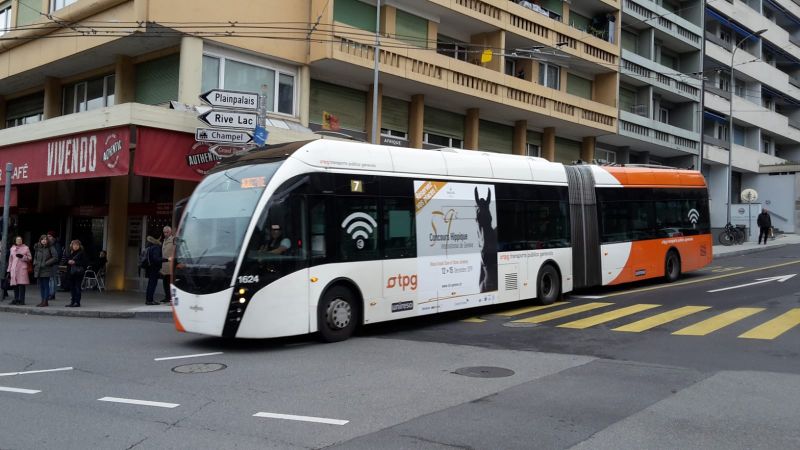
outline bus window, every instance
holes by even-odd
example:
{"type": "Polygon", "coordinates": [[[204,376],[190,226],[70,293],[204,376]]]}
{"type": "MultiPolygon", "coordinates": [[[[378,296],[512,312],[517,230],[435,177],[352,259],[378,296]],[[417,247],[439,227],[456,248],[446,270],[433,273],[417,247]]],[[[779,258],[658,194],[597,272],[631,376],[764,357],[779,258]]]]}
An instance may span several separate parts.
{"type": "Polygon", "coordinates": [[[383,235],[384,257],[388,259],[399,258],[407,258],[416,257],[415,213],[413,200],[410,198],[386,198],[383,203],[383,219],[384,231],[383,235]]]}
{"type": "Polygon", "coordinates": [[[326,225],[327,218],[326,213],[326,197],[309,197],[310,207],[309,211],[310,227],[310,249],[312,259],[318,260],[327,258],[326,225]]]}
{"type": "Polygon", "coordinates": [[[361,261],[378,259],[377,237],[378,233],[378,215],[377,198],[367,197],[347,197],[336,199],[336,211],[338,234],[339,261],[361,261]]]}

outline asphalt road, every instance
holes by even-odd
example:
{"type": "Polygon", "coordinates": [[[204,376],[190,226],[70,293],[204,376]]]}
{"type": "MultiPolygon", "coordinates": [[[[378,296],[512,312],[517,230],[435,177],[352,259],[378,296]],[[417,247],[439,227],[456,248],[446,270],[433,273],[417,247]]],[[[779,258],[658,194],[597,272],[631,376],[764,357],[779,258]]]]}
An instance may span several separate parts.
{"type": "Polygon", "coordinates": [[[546,448],[800,448],[800,383],[800,329],[794,312],[800,305],[800,245],[741,257],[727,258],[672,285],[653,283],[575,293],[553,307],[536,310],[524,302],[446,315],[371,326],[347,342],[323,345],[308,337],[263,341],[227,341],[176,333],[170,324],[139,320],[0,315],[0,449],[171,448],[546,448]],[[798,276],[715,292],[710,292],[791,274],[798,276]]]}

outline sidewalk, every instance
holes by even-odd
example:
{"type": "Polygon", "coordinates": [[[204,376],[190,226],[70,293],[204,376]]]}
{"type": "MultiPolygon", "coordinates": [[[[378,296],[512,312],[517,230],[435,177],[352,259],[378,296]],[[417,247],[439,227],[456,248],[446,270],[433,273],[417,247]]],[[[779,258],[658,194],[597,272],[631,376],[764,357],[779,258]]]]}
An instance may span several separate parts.
{"type": "MultiPolygon", "coordinates": [[[[66,308],[65,305],[69,303],[69,292],[57,292],[57,301],[51,301],[48,308],[38,308],[34,306],[39,303],[38,290],[34,284],[27,288],[26,299],[26,306],[9,305],[10,299],[0,302],[0,313],[5,312],[27,314],[78,317],[107,318],[141,318],[163,320],[168,320],[172,318],[171,308],[169,304],[161,304],[157,306],[148,306],[144,304],[144,293],[136,292],[110,292],[84,291],[80,308],[66,308]]],[[[753,242],[730,246],[714,245],[713,250],[714,260],[740,255],[759,252],[774,248],[795,244],[800,244],[800,235],[792,234],[785,234],[768,241],[767,245],[759,245],[753,242]]]]}

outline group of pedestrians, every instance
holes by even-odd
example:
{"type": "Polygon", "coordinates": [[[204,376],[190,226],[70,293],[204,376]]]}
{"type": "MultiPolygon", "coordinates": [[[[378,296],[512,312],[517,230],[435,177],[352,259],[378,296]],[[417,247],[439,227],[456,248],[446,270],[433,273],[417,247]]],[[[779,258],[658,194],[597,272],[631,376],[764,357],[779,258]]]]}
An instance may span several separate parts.
{"type": "Polygon", "coordinates": [[[158,305],[159,303],[155,301],[155,293],[159,281],[162,282],[164,297],[160,303],[169,303],[171,300],[170,285],[171,265],[172,259],[175,249],[174,238],[171,227],[167,226],[162,229],[163,237],[163,241],[148,235],[146,239],[146,246],[140,258],[140,268],[143,270],[148,281],[146,291],[146,305],[158,305]]]}
{"type": "MultiPolygon", "coordinates": [[[[37,307],[49,307],[49,301],[55,298],[56,279],[60,274],[59,266],[63,267],[64,279],[70,288],[71,302],[66,307],[81,307],[81,287],[84,274],[89,263],[88,258],[80,240],[72,240],[68,248],[62,251],[60,244],[52,232],[40,236],[32,252],[19,235],[15,237],[14,244],[10,247],[5,279],[3,283],[3,299],[5,299],[8,290],[13,289],[15,299],[9,304],[16,305],[25,305],[26,285],[31,284],[31,276],[37,280],[41,300],[37,307]]],[[[99,259],[103,265],[105,257],[102,251],[99,259]]]]}

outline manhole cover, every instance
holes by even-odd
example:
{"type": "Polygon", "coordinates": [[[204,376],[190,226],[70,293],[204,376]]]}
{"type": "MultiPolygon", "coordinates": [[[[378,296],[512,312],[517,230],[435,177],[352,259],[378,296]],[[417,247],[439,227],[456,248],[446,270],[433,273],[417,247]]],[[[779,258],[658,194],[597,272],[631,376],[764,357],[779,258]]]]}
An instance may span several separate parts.
{"type": "Polygon", "coordinates": [[[515,371],[506,368],[487,366],[479,366],[475,367],[467,367],[458,369],[453,373],[469,377],[484,378],[495,378],[508,377],[514,375],[515,371]]]}
{"type": "Polygon", "coordinates": [[[520,323],[514,322],[506,322],[502,324],[502,325],[506,327],[517,328],[532,328],[540,326],[540,324],[532,323],[518,322],[520,323]]]}
{"type": "Polygon", "coordinates": [[[178,373],[186,374],[197,373],[205,373],[218,371],[227,368],[227,366],[223,364],[215,363],[198,363],[194,364],[190,364],[178,366],[173,368],[172,371],[178,373]]]}

